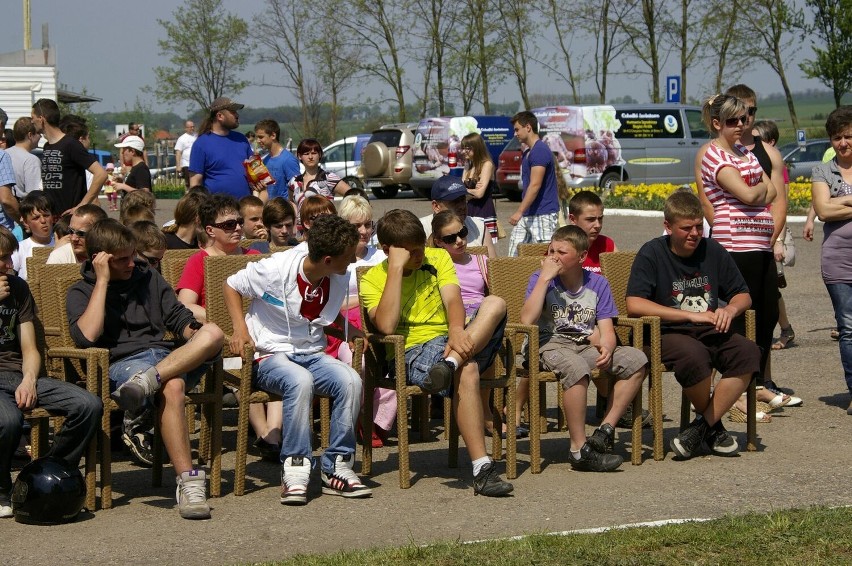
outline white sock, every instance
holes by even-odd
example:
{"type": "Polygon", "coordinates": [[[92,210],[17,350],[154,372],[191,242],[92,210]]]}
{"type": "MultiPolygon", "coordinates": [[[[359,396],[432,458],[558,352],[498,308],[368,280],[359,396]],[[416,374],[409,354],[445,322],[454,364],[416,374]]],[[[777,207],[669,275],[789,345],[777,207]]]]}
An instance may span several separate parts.
{"type": "Polygon", "coordinates": [[[472,461],[473,469],[473,473],[474,477],[479,474],[483,467],[488,464],[492,462],[491,457],[485,456],[472,461]]]}
{"type": "Polygon", "coordinates": [[[573,457],[577,460],[581,459],[581,450],[571,450],[571,453],[573,457]]]}
{"type": "Polygon", "coordinates": [[[459,361],[454,358],[454,357],[451,356],[446,358],[445,359],[446,362],[453,366],[454,370],[458,369],[460,364],[459,361]]]}

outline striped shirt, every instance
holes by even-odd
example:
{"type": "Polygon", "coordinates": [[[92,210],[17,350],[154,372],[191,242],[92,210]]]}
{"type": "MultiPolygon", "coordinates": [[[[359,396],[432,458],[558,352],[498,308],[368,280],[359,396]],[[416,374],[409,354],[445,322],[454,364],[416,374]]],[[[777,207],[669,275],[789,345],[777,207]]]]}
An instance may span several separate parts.
{"type": "Polygon", "coordinates": [[[718,184],[717,175],[722,168],[728,166],[737,168],[744,182],[750,187],[756,186],[762,180],[763,170],[753,153],[743,146],[736,143],[735,148],[742,153],[742,157],[729,153],[712,142],[702,158],[701,169],[704,191],[714,209],[714,218],[712,235],[728,252],[772,251],[771,241],[774,225],[769,206],[749,206],[718,184]]]}

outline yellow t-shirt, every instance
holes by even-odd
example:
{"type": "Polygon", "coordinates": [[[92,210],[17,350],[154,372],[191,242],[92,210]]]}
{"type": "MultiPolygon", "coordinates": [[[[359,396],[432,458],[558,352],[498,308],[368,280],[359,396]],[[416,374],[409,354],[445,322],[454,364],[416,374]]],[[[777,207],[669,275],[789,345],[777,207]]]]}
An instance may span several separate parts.
{"type": "MultiPolygon", "coordinates": [[[[420,269],[403,278],[402,282],[400,319],[394,334],[400,334],[406,336],[405,349],[424,343],[438,336],[446,336],[448,332],[447,314],[439,290],[446,285],[459,285],[454,266],[448,253],[444,249],[426,248],[424,262],[420,269]]],[[[387,272],[388,262],[386,260],[371,269],[362,276],[359,292],[361,301],[368,311],[378,306],[387,281],[387,272]]],[[[393,351],[389,350],[388,357],[392,356],[393,351]]]]}

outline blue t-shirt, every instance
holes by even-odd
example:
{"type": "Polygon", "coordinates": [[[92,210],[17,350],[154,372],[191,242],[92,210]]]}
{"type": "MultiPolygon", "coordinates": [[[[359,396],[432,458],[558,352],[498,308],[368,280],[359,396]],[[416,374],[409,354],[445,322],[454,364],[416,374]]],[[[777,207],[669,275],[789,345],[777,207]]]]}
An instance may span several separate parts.
{"type": "MultiPolygon", "coordinates": [[[[583,270],[583,286],[574,294],[563,286],[559,277],[549,281],[541,314],[538,321],[541,343],[546,343],[554,334],[579,343],[585,343],[593,332],[598,320],[612,318],[618,315],[608,281],[601,275],[583,270]]],[[[538,281],[540,269],[530,277],[526,294],[528,299],[538,281]]]]}
{"type": "Polygon", "coordinates": [[[268,154],[264,156],[263,161],[272,176],[276,180],[274,184],[268,186],[267,190],[269,198],[279,197],[288,198],[289,193],[288,186],[289,181],[294,177],[300,174],[299,162],[291,152],[283,149],[279,155],[274,157],[268,154]]]}
{"type": "Polygon", "coordinates": [[[530,207],[524,212],[523,216],[532,216],[557,213],[559,209],[555,163],[550,148],[546,143],[539,139],[535,143],[533,147],[524,153],[521,169],[523,192],[525,196],[530,182],[531,170],[533,166],[541,166],[545,168],[545,173],[538,194],[530,207]]]}
{"type": "Polygon", "coordinates": [[[211,132],[200,135],[192,146],[189,169],[194,173],[203,174],[203,185],[208,188],[211,193],[227,193],[238,199],[248,195],[252,194],[247,180],[243,161],[253,154],[251,147],[244,134],[231,130],[225,137],[211,132]]]}

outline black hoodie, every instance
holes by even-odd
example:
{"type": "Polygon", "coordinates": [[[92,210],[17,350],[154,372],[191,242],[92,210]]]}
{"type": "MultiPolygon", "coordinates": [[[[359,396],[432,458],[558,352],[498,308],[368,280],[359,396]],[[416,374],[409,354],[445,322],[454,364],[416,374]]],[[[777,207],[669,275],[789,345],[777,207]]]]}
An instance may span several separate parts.
{"type": "Polygon", "coordinates": [[[149,269],[146,263],[138,261],[129,280],[109,281],[106,298],[104,328],[100,337],[93,342],[87,339],[77,325],[77,321],[85,311],[94,289],[95,275],[91,261],[87,260],[81,267],[83,280],[74,284],[67,292],[67,309],[72,339],[79,348],[96,347],[109,349],[111,363],[150,348],[159,348],[173,350],[176,341],[164,339],[166,331],[170,331],[182,341],[184,328],[194,320],[192,312],[179,302],[173,289],[157,271],[149,269]]]}

